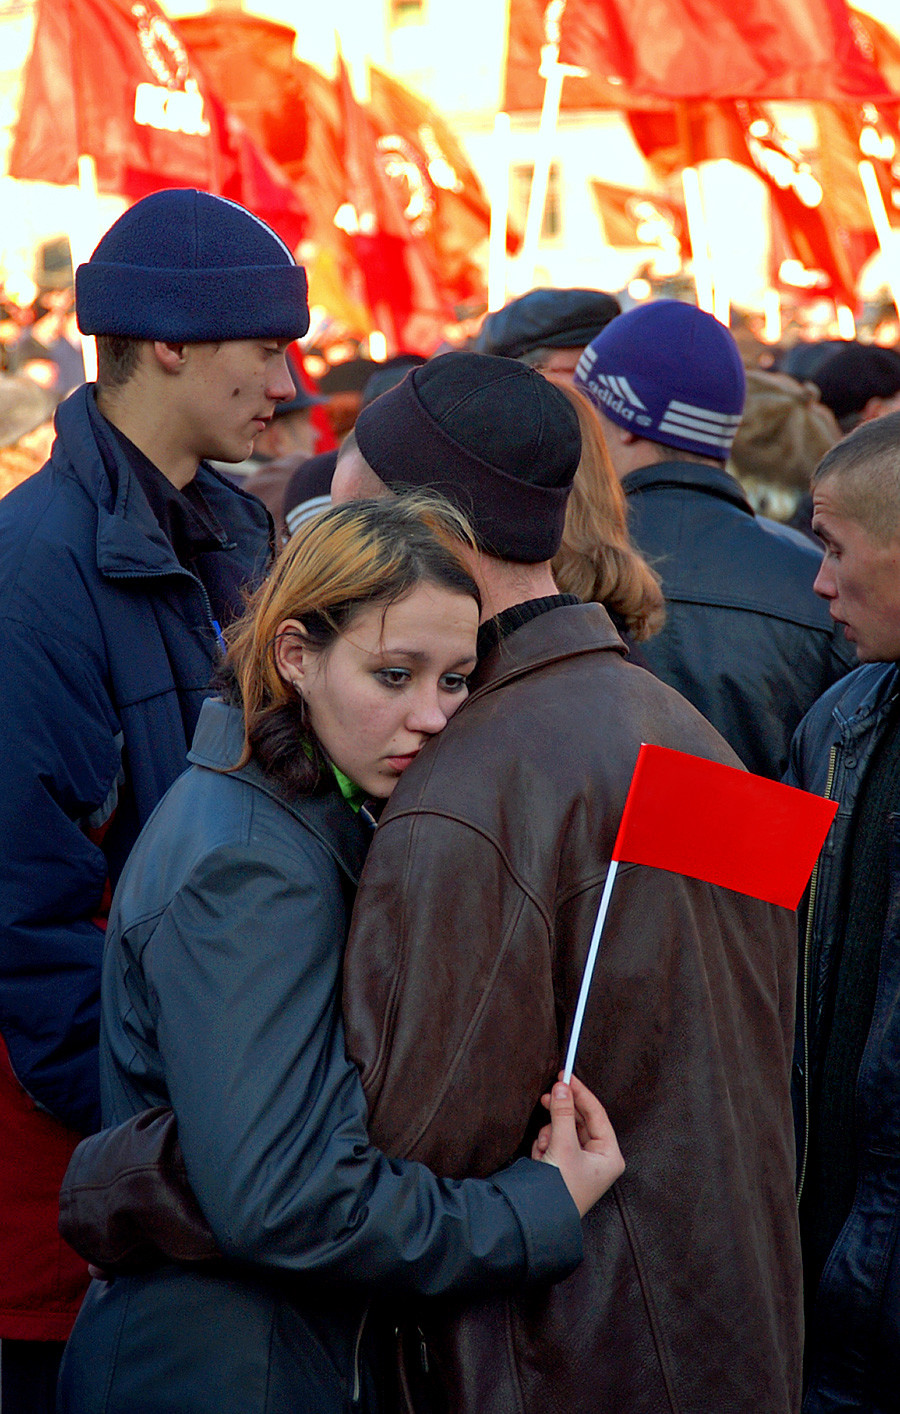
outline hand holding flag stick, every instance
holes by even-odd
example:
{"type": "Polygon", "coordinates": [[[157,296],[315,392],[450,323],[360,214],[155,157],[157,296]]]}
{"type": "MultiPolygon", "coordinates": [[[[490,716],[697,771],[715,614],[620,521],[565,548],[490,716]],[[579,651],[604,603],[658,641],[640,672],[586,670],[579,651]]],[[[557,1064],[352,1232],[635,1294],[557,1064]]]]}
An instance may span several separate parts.
{"type": "Polygon", "coordinates": [[[646,743],[641,746],[606,878],[581,986],[562,1077],[567,1083],[572,1075],[587,999],[619,862],[643,864],[692,877],[795,910],[837,810],[837,803],[726,765],[646,743]]]}

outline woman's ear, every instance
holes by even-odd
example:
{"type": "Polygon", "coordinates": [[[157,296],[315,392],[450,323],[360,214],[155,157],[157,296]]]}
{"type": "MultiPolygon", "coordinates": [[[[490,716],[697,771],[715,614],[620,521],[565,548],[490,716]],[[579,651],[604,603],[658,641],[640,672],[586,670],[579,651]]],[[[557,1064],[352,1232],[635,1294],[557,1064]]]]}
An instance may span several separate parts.
{"type": "Polygon", "coordinates": [[[276,629],[274,653],[277,670],[284,681],[297,689],[301,688],[304,681],[310,670],[313,653],[306,630],[297,619],[288,619],[281,622],[276,629]]]}

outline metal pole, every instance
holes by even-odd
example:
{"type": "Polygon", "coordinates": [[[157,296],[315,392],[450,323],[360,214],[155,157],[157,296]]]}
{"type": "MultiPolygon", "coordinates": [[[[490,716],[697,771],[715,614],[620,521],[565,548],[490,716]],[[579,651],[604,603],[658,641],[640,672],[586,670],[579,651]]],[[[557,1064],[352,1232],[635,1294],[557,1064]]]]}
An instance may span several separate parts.
{"type": "Polygon", "coordinates": [[[865,194],[879,246],[885,260],[887,283],[896,307],[900,314],[900,260],[897,249],[895,234],[891,227],[884,201],[873,164],[868,160],[861,160],[858,164],[858,170],[865,194]]]}
{"type": "Polygon", "coordinates": [[[688,226],[692,249],[692,261],[698,308],[711,313],[715,313],[715,296],[712,263],[708,240],[708,234],[699,176],[696,167],[690,166],[682,170],[682,182],[688,226]]]}
{"type": "Polygon", "coordinates": [[[543,45],[540,72],[545,79],[545,87],[535,153],[535,159],[523,242],[522,263],[529,276],[530,283],[534,284],[539,238],[549,182],[561,98],[562,84],[567,68],[558,64],[558,45],[543,45]]]}
{"type": "Polygon", "coordinates": [[[490,224],[488,270],[488,310],[492,311],[503,307],[506,301],[507,232],[509,205],[509,162],[511,123],[508,113],[500,112],[495,116],[493,152],[494,157],[490,207],[490,224]]]}

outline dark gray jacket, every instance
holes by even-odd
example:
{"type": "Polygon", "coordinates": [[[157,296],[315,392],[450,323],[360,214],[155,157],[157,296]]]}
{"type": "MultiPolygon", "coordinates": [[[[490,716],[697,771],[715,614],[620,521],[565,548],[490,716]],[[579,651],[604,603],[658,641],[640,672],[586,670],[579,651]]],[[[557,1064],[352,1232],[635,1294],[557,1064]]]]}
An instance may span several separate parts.
{"type": "Polygon", "coordinates": [[[778,780],[786,768],[791,737],[802,716],[819,696],[855,663],[855,656],[812,588],[822,553],[800,534],[755,514],[738,482],[723,469],[701,463],[671,461],[643,467],[622,479],[628,502],[630,528],[636,544],[661,576],[668,618],[661,632],[640,647],[654,673],[682,693],[719,731],[750,770],[778,780]]]}
{"type": "Polygon", "coordinates": [[[288,805],[253,763],[232,775],[217,769],[238,759],[242,737],[240,714],[216,701],[203,707],[188,772],[173,785],[137,842],[116,895],[104,963],[101,1067],[104,1119],[112,1125],[154,1104],[173,1106],[190,1181],[222,1250],[235,1266],[162,1267],[147,1275],[94,1283],[74,1329],[61,1374],[62,1414],[230,1414],[306,1414],[375,1407],[356,1347],[371,1292],[485,1289],[568,1273],[581,1257],[581,1223],[556,1169],[524,1159],[490,1182],[441,1182],[419,1164],[391,1162],[367,1143],[365,1104],[357,1071],[346,1057],[338,991],[349,906],[370,830],[335,791],[288,805]]]}
{"type": "MultiPolygon", "coordinates": [[[[890,1414],[898,1408],[900,1377],[900,1005],[900,814],[890,817],[890,901],[882,948],[875,1007],[856,1090],[858,1178],[852,1209],[823,1271],[807,1336],[805,1414],[829,1414],[836,1410],[870,1414],[890,1414]]],[[[900,686],[900,676],[894,664],[869,664],[834,686],[804,718],[792,744],[787,782],[839,801],[839,808],[811,882],[802,956],[794,1084],[800,1185],[804,1177],[810,1090],[815,1088],[819,1034],[839,960],[845,870],[852,845],[852,821],[862,781],[900,686]]]]}

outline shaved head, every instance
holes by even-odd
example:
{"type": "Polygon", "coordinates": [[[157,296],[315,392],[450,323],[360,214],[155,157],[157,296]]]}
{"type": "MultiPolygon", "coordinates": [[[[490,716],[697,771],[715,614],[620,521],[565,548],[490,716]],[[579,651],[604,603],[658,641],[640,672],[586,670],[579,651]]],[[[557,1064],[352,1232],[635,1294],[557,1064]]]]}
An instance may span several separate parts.
{"type": "Polygon", "coordinates": [[[900,540],[900,411],[864,423],[829,451],[819,464],[812,478],[813,491],[827,481],[831,492],[839,501],[844,514],[858,522],[875,539],[884,545],[900,540]]]}

